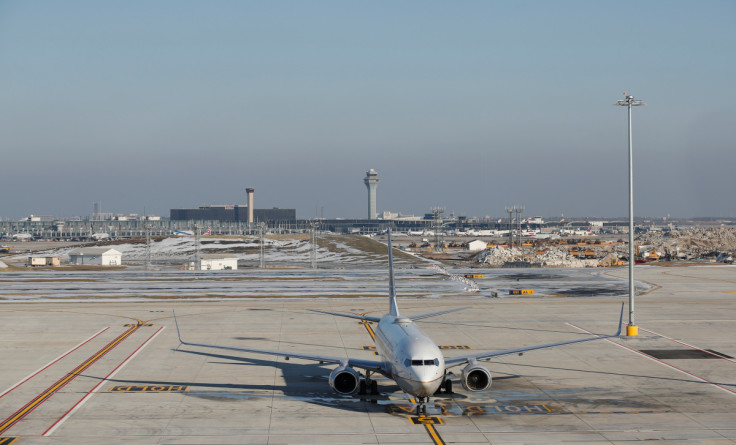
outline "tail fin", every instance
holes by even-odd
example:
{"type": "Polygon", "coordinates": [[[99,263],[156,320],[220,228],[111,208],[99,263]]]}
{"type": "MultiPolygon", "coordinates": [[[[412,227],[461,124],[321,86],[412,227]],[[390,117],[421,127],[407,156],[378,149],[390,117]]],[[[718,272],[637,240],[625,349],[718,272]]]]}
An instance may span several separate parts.
{"type": "Polygon", "coordinates": [[[396,300],[394,277],[393,261],[392,252],[391,230],[388,228],[388,248],[389,270],[389,293],[390,305],[389,314],[398,318],[399,312],[396,300]]]}

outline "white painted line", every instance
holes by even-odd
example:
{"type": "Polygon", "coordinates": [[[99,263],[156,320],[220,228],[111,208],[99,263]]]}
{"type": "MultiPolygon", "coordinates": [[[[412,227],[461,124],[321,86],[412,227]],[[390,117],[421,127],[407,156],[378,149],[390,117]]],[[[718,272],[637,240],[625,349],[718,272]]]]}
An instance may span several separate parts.
{"type": "MultiPolygon", "coordinates": [[[[661,360],[643,353],[637,350],[611,340],[612,339],[606,339],[606,341],[635,353],[646,358],[661,364],[669,368],[695,378],[705,383],[707,383],[732,395],[736,395],[736,391],[733,390],[722,385],[708,380],[677,367],[661,360]]],[[[565,323],[568,325],[587,333],[595,335],[594,333],[571,323],[565,323]]]]}
{"type": "Polygon", "coordinates": [[[98,391],[105,382],[112,378],[149,343],[166,327],[161,327],[120,364],[115,368],[70,409],[50,427],[41,436],[48,437],[59,427],[98,391]]]}
{"type": "Polygon", "coordinates": [[[53,360],[39,369],[35,371],[18,382],[0,394],[0,398],[1,398],[18,387],[37,375],[46,369],[81,347],[108,329],[110,327],[105,327],[82,342],[53,360]]]}
{"type": "Polygon", "coordinates": [[[728,358],[697,347],[675,339],[658,333],[647,329],[641,328],[641,330],[645,331],[652,334],[660,337],[674,342],[688,347],[692,349],[700,351],[721,359],[734,363],[736,363],[736,361],[728,358]]]}

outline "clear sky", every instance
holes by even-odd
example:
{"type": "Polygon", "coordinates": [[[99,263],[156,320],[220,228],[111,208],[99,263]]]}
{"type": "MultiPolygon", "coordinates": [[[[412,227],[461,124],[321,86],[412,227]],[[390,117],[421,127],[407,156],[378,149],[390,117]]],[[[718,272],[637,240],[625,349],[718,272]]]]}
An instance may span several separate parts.
{"type": "Polygon", "coordinates": [[[34,214],[63,216],[90,215],[93,201],[101,201],[103,211],[168,214],[169,209],[212,204],[245,204],[245,187],[256,187],[256,208],[296,208],[298,217],[366,217],[367,192],[362,180],[370,167],[379,172],[378,209],[422,214],[438,204],[459,215],[501,217],[507,204],[525,204],[526,215],[625,216],[628,210],[626,109],[611,105],[627,91],[649,104],[634,110],[636,216],[736,216],[736,2],[730,1],[259,1],[4,1],[0,2],[0,217],[16,218],[34,214]]]}

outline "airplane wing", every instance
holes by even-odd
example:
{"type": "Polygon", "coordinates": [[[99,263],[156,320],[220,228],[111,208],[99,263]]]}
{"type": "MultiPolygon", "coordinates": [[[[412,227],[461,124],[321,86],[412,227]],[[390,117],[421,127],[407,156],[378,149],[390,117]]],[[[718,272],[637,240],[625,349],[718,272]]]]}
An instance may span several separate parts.
{"type": "Polygon", "coordinates": [[[283,357],[287,360],[292,357],[307,360],[338,364],[359,368],[382,373],[384,372],[383,362],[379,361],[356,359],[346,357],[342,357],[312,354],[295,352],[279,351],[262,349],[238,347],[187,342],[182,339],[177,319],[174,313],[174,319],[179,340],[181,344],[185,345],[219,349],[277,356],[283,357]]]}
{"type": "Polygon", "coordinates": [[[528,351],[543,349],[572,344],[615,337],[621,335],[624,309],[624,304],[622,303],[620,318],[617,333],[608,335],[597,335],[574,340],[565,341],[510,349],[486,352],[458,357],[448,358],[445,359],[445,367],[448,368],[465,364],[474,361],[480,361],[502,356],[522,353],[528,351]]]}
{"type": "Polygon", "coordinates": [[[346,317],[351,318],[368,321],[375,322],[379,322],[381,318],[357,314],[344,313],[328,311],[310,309],[310,311],[315,312],[338,316],[346,317]]]}

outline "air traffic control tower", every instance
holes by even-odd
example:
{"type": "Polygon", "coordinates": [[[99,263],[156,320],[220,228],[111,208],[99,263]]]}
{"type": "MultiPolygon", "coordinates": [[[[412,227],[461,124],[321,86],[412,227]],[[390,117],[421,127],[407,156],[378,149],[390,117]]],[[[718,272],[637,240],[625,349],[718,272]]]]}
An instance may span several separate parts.
{"type": "Polygon", "coordinates": [[[366,174],[364,181],[365,184],[368,189],[368,219],[373,220],[377,219],[376,202],[376,190],[379,180],[377,172],[373,169],[370,169],[366,174]]]}

